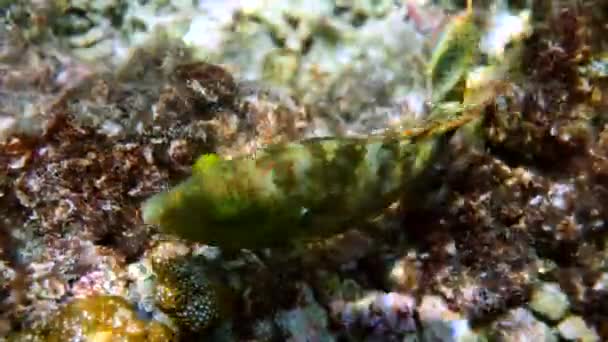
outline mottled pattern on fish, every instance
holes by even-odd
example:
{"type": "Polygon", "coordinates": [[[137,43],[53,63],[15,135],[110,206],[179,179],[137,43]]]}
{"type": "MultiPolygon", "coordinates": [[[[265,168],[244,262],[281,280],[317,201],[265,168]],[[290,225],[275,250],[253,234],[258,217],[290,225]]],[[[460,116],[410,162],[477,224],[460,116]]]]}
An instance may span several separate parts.
{"type": "Polygon", "coordinates": [[[229,248],[250,248],[282,245],[292,239],[328,236],[346,228],[349,222],[372,214],[386,207],[402,194],[412,192],[444,145],[445,138],[430,136],[419,139],[399,137],[343,138],[312,139],[301,142],[268,147],[253,157],[243,157],[231,160],[224,160],[215,155],[205,155],[198,160],[189,179],[168,192],[157,195],[143,205],[144,222],[158,224],[167,232],[176,234],[190,240],[203,242],[229,248]]]}
{"type": "Polygon", "coordinates": [[[296,239],[325,237],[350,228],[349,224],[377,213],[401,197],[409,207],[422,202],[432,180],[428,178],[437,158],[442,156],[449,133],[480,116],[486,96],[475,101],[465,98],[463,102],[458,101],[455,107],[444,99],[462,79],[472,63],[477,50],[480,33],[472,12],[472,5],[469,0],[467,12],[454,18],[448,26],[433,55],[427,69],[432,91],[433,112],[424,126],[411,129],[404,134],[379,137],[314,139],[269,147],[255,155],[226,160],[214,155],[203,156],[196,163],[191,177],[170,191],[156,196],[147,201],[142,208],[144,221],[159,225],[166,232],[176,234],[189,240],[212,244],[231,249],[279,246],[296,239]]]}

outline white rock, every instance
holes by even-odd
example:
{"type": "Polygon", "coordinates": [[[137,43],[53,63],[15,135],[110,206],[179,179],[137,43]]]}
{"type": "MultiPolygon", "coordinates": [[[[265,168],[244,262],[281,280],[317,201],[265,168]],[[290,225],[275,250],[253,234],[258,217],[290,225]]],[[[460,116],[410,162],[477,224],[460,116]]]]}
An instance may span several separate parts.
{"type": "Polygon", "coordinates": [[[533,311],[550,320],[557,321],[564,316],[569,307],[569,301],[567,296],[561,290],[559,284],[553,283],[545,283],[536,288],[532,294],[532,297],[529,306],[533,311]]]}
{"type": "Polygon", "coordinates": [[[538,341],[553,342],[557,341],[557,337],[549,326],[535,318],[531,312],[523,308],[517,308],[510,311],[504,316],[497,320],[492,327],[494,331],[492,340],[520,342],[536,342],[538,341]]]}
{"type": "Polygon", "coordinates": [[[482,38],[480,45],[480,49],[485,53],[492,57],[501,60],[504,56],[504,50],[508,43],[515,41],[520,40],[529,34],[530,30],[530,11],[522,11],[519,15],[514,15],[505,11],[501,11],[493,16],[491,20],[491,25],[488,29],[486,34],[482,38]]]}
{"type": "Polygon", "coordinates": [[[0,116],[0,142],[5,141],[12,133],[16,125],[16,119],[12,117],[4,116],[0,116]]]}
{"type": "Polygon", "coordinates": [[[563,339],[572,341],[591,342],[600,341],[599,337],[594,329],[588,326],[584,320],[579,316],[570,316],[563,320],[557,327],[558,331],[563,339]]]}
{"type": "Polygon", "coordinates": [[[461,342],[468,341],[477,341],[482,339],[472,330],[467,319],[463,319],[461,315],[450,310],[445,302],[441,297],[428,295],[423,298],[418,309],[420,320],[424,328],[424,340],[433,341],[461,342]]]}

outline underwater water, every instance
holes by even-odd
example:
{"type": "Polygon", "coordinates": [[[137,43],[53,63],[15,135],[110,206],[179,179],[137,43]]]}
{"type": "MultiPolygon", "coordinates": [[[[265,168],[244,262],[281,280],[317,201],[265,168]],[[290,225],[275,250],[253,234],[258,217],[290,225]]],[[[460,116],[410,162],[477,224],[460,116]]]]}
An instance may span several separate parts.
{"type": "Polygon", "coordinates": [[[0,341],[593,341],[608,341],[608,80],[607,1],[367,1],[291,0],[211,1],[48,1],[0,1],[0,341]]]}

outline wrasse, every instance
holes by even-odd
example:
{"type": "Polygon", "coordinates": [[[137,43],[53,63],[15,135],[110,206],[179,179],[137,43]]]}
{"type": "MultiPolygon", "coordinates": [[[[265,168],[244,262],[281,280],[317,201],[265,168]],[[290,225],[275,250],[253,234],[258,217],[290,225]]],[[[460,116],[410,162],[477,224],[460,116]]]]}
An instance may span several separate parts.
{"type": "Polygon", "coordinates": [[[142,210],[144,221],[149,224],[158,224],[164,232],[174,234],[186,239],[219,246],[226,249],[255,248],[282,246],[293,240],[325,237],[344,231],[351,223],[379,212],[401,197],[410,198],[414,204],[422,197],[427,179],[437,159],[445,150],[450,132],[470,120],[465,115],[456,119],[428,123],[423,127],[398,135],[373,136],[366,138],[319,138],[267,147],[255,155],[226,160],[212,154],[203,156],[194,164],[192,176],[168,192],[156,195],[144,203],[142,210]]]}

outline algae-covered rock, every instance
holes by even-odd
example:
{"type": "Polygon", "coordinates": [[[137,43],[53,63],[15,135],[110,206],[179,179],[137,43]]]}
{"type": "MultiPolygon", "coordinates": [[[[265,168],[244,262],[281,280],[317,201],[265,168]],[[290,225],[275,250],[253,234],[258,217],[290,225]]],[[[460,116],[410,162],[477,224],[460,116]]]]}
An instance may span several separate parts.
{"type": "Polygon", "coordinates": [[[334,300],[331,304],[331,314],[335,322],[342,326],[351,333],[357,336],[362,335],[373,340],[380,338],[383,340],[402,340],[419,329],[415,317],[415,310],[416,304],[415,300],[412,296],[394,292],[369,291],[359,298],[353,301],[334,300]]]}
{"type": "Polygon", "coordinates": [[[147,322],[138,318],[137,314],[126,300],[117,296],[92,296],[73,301],[64,307],[41,328],[28,331],[12,336],[9,340],[18,341],[47,341],[52,342],[75,341],[128,341],[132,342],[143,341],[175,341],[175,335],[166,325],[153,321],[147,322]]]}
{"type": "Polygon", "coordinates": [[[484,341],[484,336],[478,334],[472,330],[470,322],[464,317],[458,313],[450,310],[447,304],[440,296],[428,295],[423,297],[421,302],[417,309],[423,332],[424,339],[430,341],[470,342],[479,341],[484,341]]]}
{"type": "Polygon", "coordinates": [[[305,286],[301,288],[304,304],[302,307],[295,308],[290,310],[284,310],[277,313],[275,317],[275,321],[286,339],[287,338],[291,341],[308,341],[312,340],[317,341],[330,342],[335,341],[334,336],[328,330],[328,319],[326,311],[316,302],[311,289],[305,286]]]}
{"type": "Polygon", "coordinates": [[[505,315],[492,324],[493,332],[491,340],[506,341],[517,341],[528,340],[535,341],[556,342],[557,338],[553,330],[548,326],[534,317],[528,310],[522,308],[518,308],[510,311],[505,315]]]}

